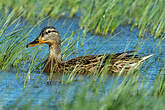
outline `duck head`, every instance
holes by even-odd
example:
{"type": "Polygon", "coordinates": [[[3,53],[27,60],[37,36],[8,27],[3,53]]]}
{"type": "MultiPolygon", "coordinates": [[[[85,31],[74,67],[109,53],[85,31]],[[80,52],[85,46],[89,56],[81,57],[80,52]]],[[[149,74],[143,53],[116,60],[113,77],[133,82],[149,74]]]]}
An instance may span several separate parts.
{"type": "Polygon", "coordinates": [[[61,44],[60,36],[58,31],[57,31],[55,27],[45,27],[40,33],[38,37],[33,41],[26,46],[28,48],[29,47],[33,47],[37,45],[42,44],[44,43],[49,45],[50,47],[54,45],[56,45],[60,46],[61,44]]]}
{"type": "Polygon", "coordinates": [[[61,49],[60,51],[61,47],[61,42],[59,33],[56,29],[55,27],[52,27],[48,26],[50,27],[45,27],[40,33],[39,35],[35,40],[28,44],[27,45],[26,47],[28,48],[29,47],[33,47],[40,44],[44,44],[42,43],[49,45],[49,51],[50,49],[49,57],[48,59],[52,60],[52,59],[57,61],[60,62],[61,62],[61,49]]]}

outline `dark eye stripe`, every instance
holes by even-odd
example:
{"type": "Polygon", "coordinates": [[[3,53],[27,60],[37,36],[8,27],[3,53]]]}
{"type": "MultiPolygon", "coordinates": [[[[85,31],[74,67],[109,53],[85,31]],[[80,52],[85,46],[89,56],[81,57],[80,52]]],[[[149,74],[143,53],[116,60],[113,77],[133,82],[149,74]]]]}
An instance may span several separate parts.
{"type": "Polygon", "coordinates": [[[49,30],[44,32],[46,33],[44,34],[48,34],[52,32],[58,33],[58,31],[56,30],[49,30]]]}
{"type": "Polygon", "coordinates": [[[50,32],[54,32],[58,33],[58,31],[54,30],[50,32]]]}

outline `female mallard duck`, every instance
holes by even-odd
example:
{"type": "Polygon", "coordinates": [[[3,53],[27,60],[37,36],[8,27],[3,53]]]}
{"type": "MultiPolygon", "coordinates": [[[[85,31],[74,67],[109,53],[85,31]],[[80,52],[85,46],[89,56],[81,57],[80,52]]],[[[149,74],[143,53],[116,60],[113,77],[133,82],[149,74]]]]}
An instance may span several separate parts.
{"type": "Polygon", "coordinates": [[[51,74],[49,73],[54,73],[53,77],[54,75],[56,78],[56,74],[58,76],[65,72],[72,71],[76,74],[83,74],[88,75],[88,74],[104,70],[104,68],[108,68],[105,70],[108,70],[107,73],[112,74],[116,74],[120,73],[121,70],[125,72],[122,73],[126,73],[132,68],[136,68],[143,63],[143,61],[151,57],[153,55],[150,55],[139,58],[135,55],[129,55],[127,54],[132,53],[135,51],[131,51],[109,55],[98,55],[86,56],[82,56],[68,60],[69,61],[62,61],[60,51],[61,53],[60,47],[61,49],[61,42],[59,32],[53,27],[47,27],[45,28],[44,28],[36,39],[32,42],[27,45],[27,47],[31,47],[44,43],[49,45],[50,52],[47,60],[46,61],[44,71],[45,72],[49,75],[51,74]],[[107,66],[103,66],[106,64],[107,64],[107,66]]]}

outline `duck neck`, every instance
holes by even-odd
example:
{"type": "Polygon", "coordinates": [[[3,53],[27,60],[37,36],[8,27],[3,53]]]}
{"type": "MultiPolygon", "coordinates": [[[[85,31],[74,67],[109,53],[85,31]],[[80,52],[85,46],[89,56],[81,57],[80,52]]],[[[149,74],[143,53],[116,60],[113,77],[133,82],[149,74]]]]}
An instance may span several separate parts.
{"type": "Polygon", "coordinates": [[[53,61],[55,63],[61,63],[62,62],[61,57],[61,46],[59,43],[58,45],[54,44],[55,45],[50,45],[49,47],[50,51],[48,59],[49,61],[53,61]]]}
{"type": "Polygon", "coordinates": [[[60,49],[61,45],[50,45],[49,48],[50,49],[49,56],[46,63],[44,71],[45,72],[46,72],[49,76],[51,72],[58,71],[58,66],[59,68],[60,64],[62,64],[61,56],[60,52],[62,51],[60,49]]]}

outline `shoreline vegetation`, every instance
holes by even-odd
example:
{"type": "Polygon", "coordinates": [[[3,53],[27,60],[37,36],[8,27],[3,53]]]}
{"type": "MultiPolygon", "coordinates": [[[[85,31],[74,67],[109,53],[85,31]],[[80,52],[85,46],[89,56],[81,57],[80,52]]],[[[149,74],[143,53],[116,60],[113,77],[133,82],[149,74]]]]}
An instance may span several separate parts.
{"type": "MultiPolygon", "coordinates": [[[[74,71],[66,80],[62,80],[62,83],[57,82],[53,85],[47,85],[41,88],[41,78],[39,77],[34,80],[29,80],[29,76],[37,67],[40,74],[42,71],[41,66],[45,57],[39,58],[38,55],[44,46],[28,49],[26,49],[27,39],[34,28],[39,25],[45,17],[49,17],[57,19],[62,16],[71,17],[79,16],[80,18],[79,26],[84,29],[85,32],[91,32],[98,34],[105,35],[109,33],[113,33],[118,26],[123,25],[131,25],[131,29],[137,27],[139,30],[139,38],[148,33],[155,38],[160,38],[158,43],[154,49],[160,48],[160,52],[162,53],[164,48],[161,48],[161,44],[164,37],[163,35],[165,30],[165,0],[152,0],[148,1],[144,0],[91,0],[42,0],[12,0],[8,1],[2,0],[0,3],[1,16],[0,29],[0,71],[5,73],[5,71],[12,70],[9,68],[16,68],[16,77],[18,81],[20,78],[23,83],[19,83],[21,87],[22,91],[21,95],[17,93],[18,98],[14,99],[16,101],[9,101],[3,105],[8,99],[1,98],[2,94],[0,96],[0,109],[23,109],[27,110],[32,109],[41,109],[82,110],[132,110],[136,109],[145,110],[164,110],[165,102],[165,65],[161,67],[160,71],[156,74],[157,76],[154,80],[148,81],[152,75],[148,73],[151,63],[144,65],[144,71],[141,75],[141,70],[134,72],[133,70],[128,74],[125,77],[119,76],[108,78],[97,75],[81,81],[74,81],[74,71]],[[22,24],[21,20],[23,17],[31,25],[22,24]],[[35,83],[27,88],[28,83],[33,81],[35,83]],[[45,94],[47,89],[51,94],[45,94]],[[109,84],[109,80],[113,80],[111,84],[109,84]],[[53,90],[57,90],[52,93],[53,90]]],[[[63,51],[64,59],[78,51],[73,51],[75,48],[78,49],[77,43],[78,41],[81,47],[85,43],[84,38],[81,42],[79,38],[73,41],[72,36],[77,32],[73,32],[70,36],[62,40],[62,45],[66,45],[63,51]]],[[[10,81],[6,81],[1,74],[0,80],[5,82],[7,88],[0,88],[1,92],[7,91],[8,94],[16,88],[14,87],[10,90],[10,81]]],[[[162,64],[165,62],[165,58],[160,58],[160,55],[155,62],[161,62],[162,64]]],[[[139,49],[138,45],[135,49],[139,49]]],[[[78,37],[83,37],[79,34],[78,37]]],[[[64,34],[67,35],[68,31],[64,34]]],[[[86,49],[87,53],[89,53],[86,49]]]]}
{"type": "Polygon", "coordinates": [[[161,38],[161,36],[164,40],[165,22],[165,1],[163,0],[152,0],[148,1],[144,0],[103,0],[102,1],[98,0],[73,0],[75,1],[69,0],[41,0],[43,1],[37,0],[18,0],[6,1],[4,0],[0,2],[0,9],[3,14],[1,15],[6,16],[7,16],[11,10],[13,11],[14,9],[14,16],[16,17],[20,16],[22,17],[31,23],[35,24],[38,19],[42,19],[46,17],[57,18],[64,16],[70,17],[79,16],[80,18],[80,22],[79,24],[80,28],[83,28],[85,32],[91,32],[95,34],[106,35],[109,33],[113,33],[118,26],[125,25],[131,25],[131,30],[135,28],[136,26],[139,30],[139,37],[144,37],[146,32],[151,34],[147,37],[161,38]]]}

